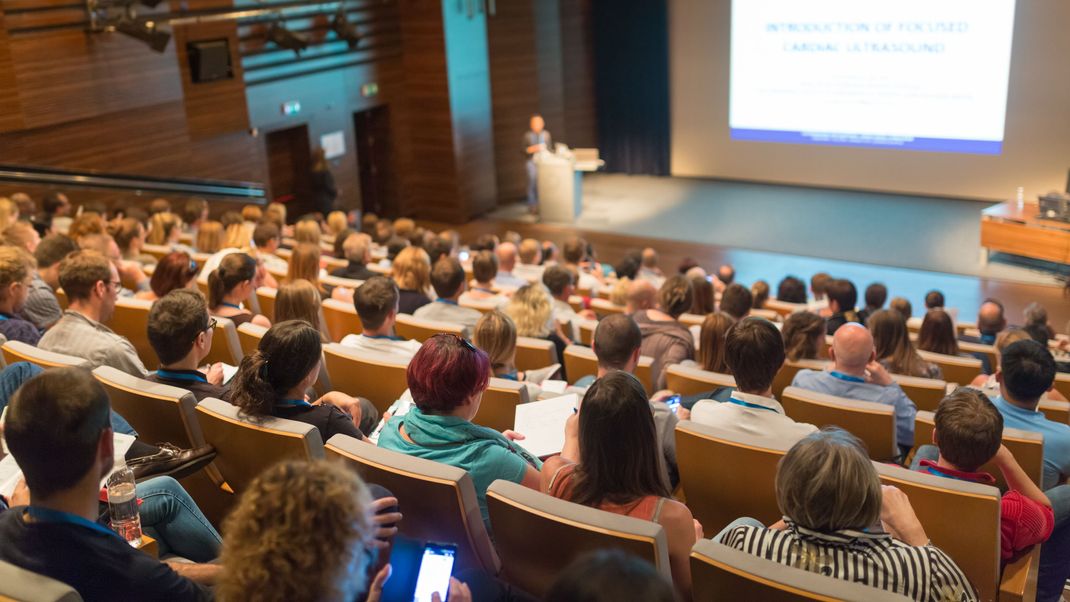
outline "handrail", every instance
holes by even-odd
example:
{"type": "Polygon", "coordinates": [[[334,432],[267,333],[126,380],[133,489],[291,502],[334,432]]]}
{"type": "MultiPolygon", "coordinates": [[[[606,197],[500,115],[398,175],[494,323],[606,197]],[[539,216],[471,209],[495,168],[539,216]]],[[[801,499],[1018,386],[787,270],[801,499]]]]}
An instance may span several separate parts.
{"type": "Polygon", "coordinates": [[[168,178],[149,176],[108,173],[91,170],[77,170],[47,167],[0,164],[0,182],[45,185],[55,185],[73,188],[95,188],[133,190],[139,192],[180,194],[221,198],[236,197],[246,200],[265,202],[266,193],[263,183],[174,177],[168,178]]]}

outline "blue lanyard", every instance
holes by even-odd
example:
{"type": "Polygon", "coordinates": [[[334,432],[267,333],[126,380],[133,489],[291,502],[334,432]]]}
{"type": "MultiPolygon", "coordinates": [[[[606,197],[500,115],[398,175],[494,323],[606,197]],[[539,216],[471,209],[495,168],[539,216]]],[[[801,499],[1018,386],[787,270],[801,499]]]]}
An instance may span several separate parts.
{"type": "Polygon", "coordinates": [[[207,383],[208,382],[206,377],[198,372],[177,372],[160,368],[156,372],[158,377],[166,378],[176,380],[207,383]]]}
{"type": "Polygon", "coordinates": [[[0,322],[9,320],[9,318],[7,315],[1,314],[0,315],[0,322]]]}
{"type": "Polygon", "coordinates": [[[30,506],[26,508],[26,513],[37,522],[42,523],[65,523],[80,526],[122,539],[117,533],[98,523],[90,521],[80,516],[74,514],[41,507],[30,506]]]}
{"type": "Polygon", "coordinates": [[[742,406],[747,408],[763,410],[770,411],[777,413],[775,409],[751,403],[731,397],[727,401],[727,402],[742,406]]]}
{"type": "Polygon", "coordinates": [[[240,310],[242,309],[240,304],[235,304],[226,302],[222,302],[221,305],[223,306],[232,308],[240,310]]]}
{"type": "Polygon", "coordinates": [[[457,301],[455,301],[448,299],[442,298],[438,298],[434,301],[436,302],[443,303],[456,306],[459,305],[457,301]]]}
{"type": "Polygon", "coordinates": [[[371,339],[383,340],[398,341],[403,341],[406,339],[399,337],[388,335],[371,335],[363,334],[364,337],[371,339]]]}
{"type": "Polygon", "coordinates": [[[504,373],[496,376],[498,378],[513,381],[518,381],[518,371],[511,371],[513,372],[504,373]]]}
{"type": "Polygon", "coordinates": [[[309,408],[314,407],[310,403],[303,399],[285,399],[279,401],[275,403],[276,408],[298,407],[309,408]]]}
{"type": "Polygon", "coordinates": [[[849,382],[860,383],[865,383],[865,379],[863,378],[845,374],[837,371],[831,371],[830,375],[838,379],[849,382]]]}

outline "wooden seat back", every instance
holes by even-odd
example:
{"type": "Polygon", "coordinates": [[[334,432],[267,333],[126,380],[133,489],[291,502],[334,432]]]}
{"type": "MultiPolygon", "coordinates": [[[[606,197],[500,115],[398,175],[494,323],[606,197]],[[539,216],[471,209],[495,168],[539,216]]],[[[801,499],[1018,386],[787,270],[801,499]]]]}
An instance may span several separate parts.
{"type": "Polygon", "coordinates": [[[780,401],[787,415],[798,422],[809,423],[821,427],[832,425],[838,426],[858,437],[867,447],[870,457],[878,461],[887,461],[898,457],[900,452],[896,442],[896,418],[893,406],[872,402],[844,398],[820,393],[797,387],[788,387],[784,392],[780,401]]]}

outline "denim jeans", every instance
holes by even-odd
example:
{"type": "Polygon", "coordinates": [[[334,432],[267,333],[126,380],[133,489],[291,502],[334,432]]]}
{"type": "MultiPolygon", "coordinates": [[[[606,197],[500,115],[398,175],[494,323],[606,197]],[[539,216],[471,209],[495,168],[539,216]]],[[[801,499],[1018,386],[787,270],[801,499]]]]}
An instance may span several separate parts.
{"type": "Polygon", "coordinates": [[[535,161],[530,158],[526,163],[526,170],[528,179],[527,198],[527,202],[528,206],[533,208],[538,205],[537,172],[537,167],[535,161]]]}
{"type": "MultiPolygon", "coordinates": [[[[26,381],[43,372],[42,368],[28,362],[19,362],[11,364],[0,373],[0,411],[6,408],[11,398],[19,387],[26,381]]],[[[129,423],[115,412],[111,412],[111,426],[115,432],[131,435],[136,437],[137,433],[129,423]]]]}
{"type": "Polygon", "coordinates": [[[142,501],[139,510],[143,531],[158,541],[160,557],[179,556],[195,562],[208,562],[218,557],[221,545],[221,537],[181,485],[172,477],[157,477],[138,483],[136,487],[137,495],[142,501]]]}

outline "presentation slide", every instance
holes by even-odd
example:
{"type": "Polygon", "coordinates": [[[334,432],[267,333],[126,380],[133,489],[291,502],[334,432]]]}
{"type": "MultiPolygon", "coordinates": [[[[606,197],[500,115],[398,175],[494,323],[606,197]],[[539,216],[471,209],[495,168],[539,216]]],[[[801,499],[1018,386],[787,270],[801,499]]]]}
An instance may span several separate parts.
{"type": "Polygon", "coordinates": [[[1016,0],[731,0],[729,127],[732,140],[900,149],[957,153],[999,155],[1003,146],[1016,0]]]}

